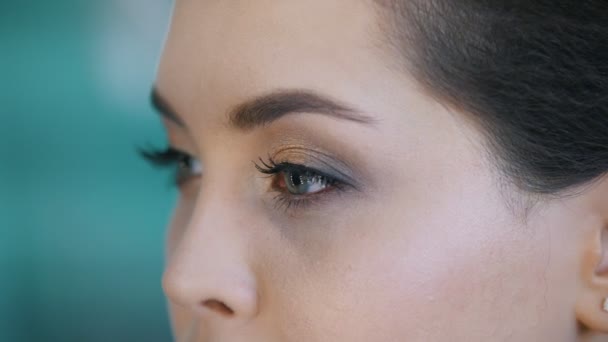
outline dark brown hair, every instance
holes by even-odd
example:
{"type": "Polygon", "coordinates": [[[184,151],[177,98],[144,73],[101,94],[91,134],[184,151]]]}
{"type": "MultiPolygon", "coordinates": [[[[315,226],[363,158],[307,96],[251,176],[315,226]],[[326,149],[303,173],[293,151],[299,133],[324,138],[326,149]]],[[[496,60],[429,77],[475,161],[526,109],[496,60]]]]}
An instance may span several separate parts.
{"type": "Polygon", "coordinates": [[[597,179],[608,172],[608,0],[376,0],[383,13],[389,16],[385,23],[390,42],[407,61],[406,67],[423,86],[437,98],[471,115],[487,135],[490,149],[498,158],[500,169],[520,188],[534,193],[554,194],[597,179]]]}

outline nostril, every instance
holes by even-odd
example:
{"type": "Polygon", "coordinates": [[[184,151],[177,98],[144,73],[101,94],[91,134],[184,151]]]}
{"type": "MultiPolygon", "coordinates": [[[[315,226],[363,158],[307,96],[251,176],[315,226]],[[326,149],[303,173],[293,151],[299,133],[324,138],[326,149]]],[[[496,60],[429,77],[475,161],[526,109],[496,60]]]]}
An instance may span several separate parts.
{"type": "Polygon", "coordinates": [[[224,303],[217,300],[206,300],[201,304],[205,307],[223,316],[230,317],[234,315],[234,311],[224,303]]]}

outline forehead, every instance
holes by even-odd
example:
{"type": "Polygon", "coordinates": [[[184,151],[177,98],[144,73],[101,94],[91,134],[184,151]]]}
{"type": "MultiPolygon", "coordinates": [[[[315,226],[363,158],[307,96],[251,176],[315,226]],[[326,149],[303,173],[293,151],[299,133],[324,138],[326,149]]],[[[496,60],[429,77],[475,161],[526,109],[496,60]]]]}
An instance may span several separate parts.
{"type": "Polygon", "coordinates": [[[351,93],[358,89],[349,89],[344,83],[354,86],[369,83],[368,76],[378,72],[372,65],[379,63],[376,14],[373,7],[367,1],[337,0],[258,0],[254,1],[236,0],[217,1],[177,0],[172,24],[159,70],[158,87],[180,112],[189,111],[190,107],[202,105],[209,110],[225,110],[225,106],[269,90],[284,88],[310,88],[323,92],[340,83],[340,89],[332,89],[335,95],[340,96],[340,90],[351,93]]]}

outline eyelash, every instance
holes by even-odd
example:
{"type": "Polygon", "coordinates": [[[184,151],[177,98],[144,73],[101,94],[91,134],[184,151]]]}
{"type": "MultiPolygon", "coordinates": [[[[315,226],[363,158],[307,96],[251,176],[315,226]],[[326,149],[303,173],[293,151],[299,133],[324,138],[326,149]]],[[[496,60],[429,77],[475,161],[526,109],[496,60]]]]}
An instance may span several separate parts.
{"type": "Polygon", "coordinates": [[[142,158],[154,166],[162,168],[168,168],[173,169],[172,181],[176,187],[181,187],[196,176],[190,173],[192,172],[189,170],[192,166],[195,159],[191,155],[171,147],[169,147],[163,150],[149,149],[140,149],[139,153],[142,158]]]}
{"type": "MultiPolygon", "coordinates": [[[[277,163],[273,158],[269,157],[266,161],[261,158],[253,164],[259,172],[272,178],[272,190],[276,192],[274,199],[276,203],[276,207],[286,210],[291,210],[302,209],[314,203],[328,192],[336,190],[342,190],[348,184],[334,176],[330,175],[318,170],[303,165],[286,162],[277,163]],[[290,193],[287,189],[281,189],[279,186],[280,179],[289,174],[299,174],[323,183],[324,187],[322,190],[308,194],[299,195],[290,193]]],[[[186,153],[171,147],[164,150],[143,149],[138,152],[144,159],[154,166],[174,169],[173,182],[177,187],[181,187],[197,176],[189,170],[196,159],[186,153]]]]}
{"type": "Polygon", "coordinates": [[[273,158],[269,157],[266,161],[259,157],[259,163],[254,163],[257,170],[264,174],[274,178],[272,182],[272,188],[277,194],[275,197],[277,207],[289,210],[301,209],[312,204],[322,196],[331,191],[338,190],[342,190],[348,184],[336,177],[315,169],[303,165],[286,162],[277,163],[273,158]],[[327,187],[320,191],[305,195],[295,195],[278,187],[277,183],[280,179],[281,175],[299,173],[314,177],[319,180],[323,180],[327,187]]]}

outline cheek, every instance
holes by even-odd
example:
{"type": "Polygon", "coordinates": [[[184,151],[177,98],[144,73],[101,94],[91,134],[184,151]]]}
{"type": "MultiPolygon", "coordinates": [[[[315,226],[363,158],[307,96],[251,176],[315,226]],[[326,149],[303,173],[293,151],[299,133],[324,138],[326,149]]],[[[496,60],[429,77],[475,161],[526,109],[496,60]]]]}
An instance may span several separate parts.
{"type": "Polygon", "coordinates": [[[465,194],[442,192],[440,198],[428,202],[420,196],[414,204],[406,199],[384,202],[382,206],[365,211],[366,216],[352,216],[351,225],[327,246],[331,251],[315,262],[299,268],[297,277],[287,270],[299,282],[289,283],[290,300],[297,303],[292,309],[296,314],[311,313],[311,316],[299,320],[317,324],[315,331],[323,331],[339,340],[359,341],[382,340],[459,340],[454,337],[459,335],[463,341],[509,335],[514,330],[523,330],[539,322],[538,302],[543,300],[543,276],[547,263],[547,250],[543,246],[542,237],[535,235],[513,219],[500,199],[478,193],[465,194]],[[392,208],[387,203],[400,203],[398,207],[392,208]]]}

